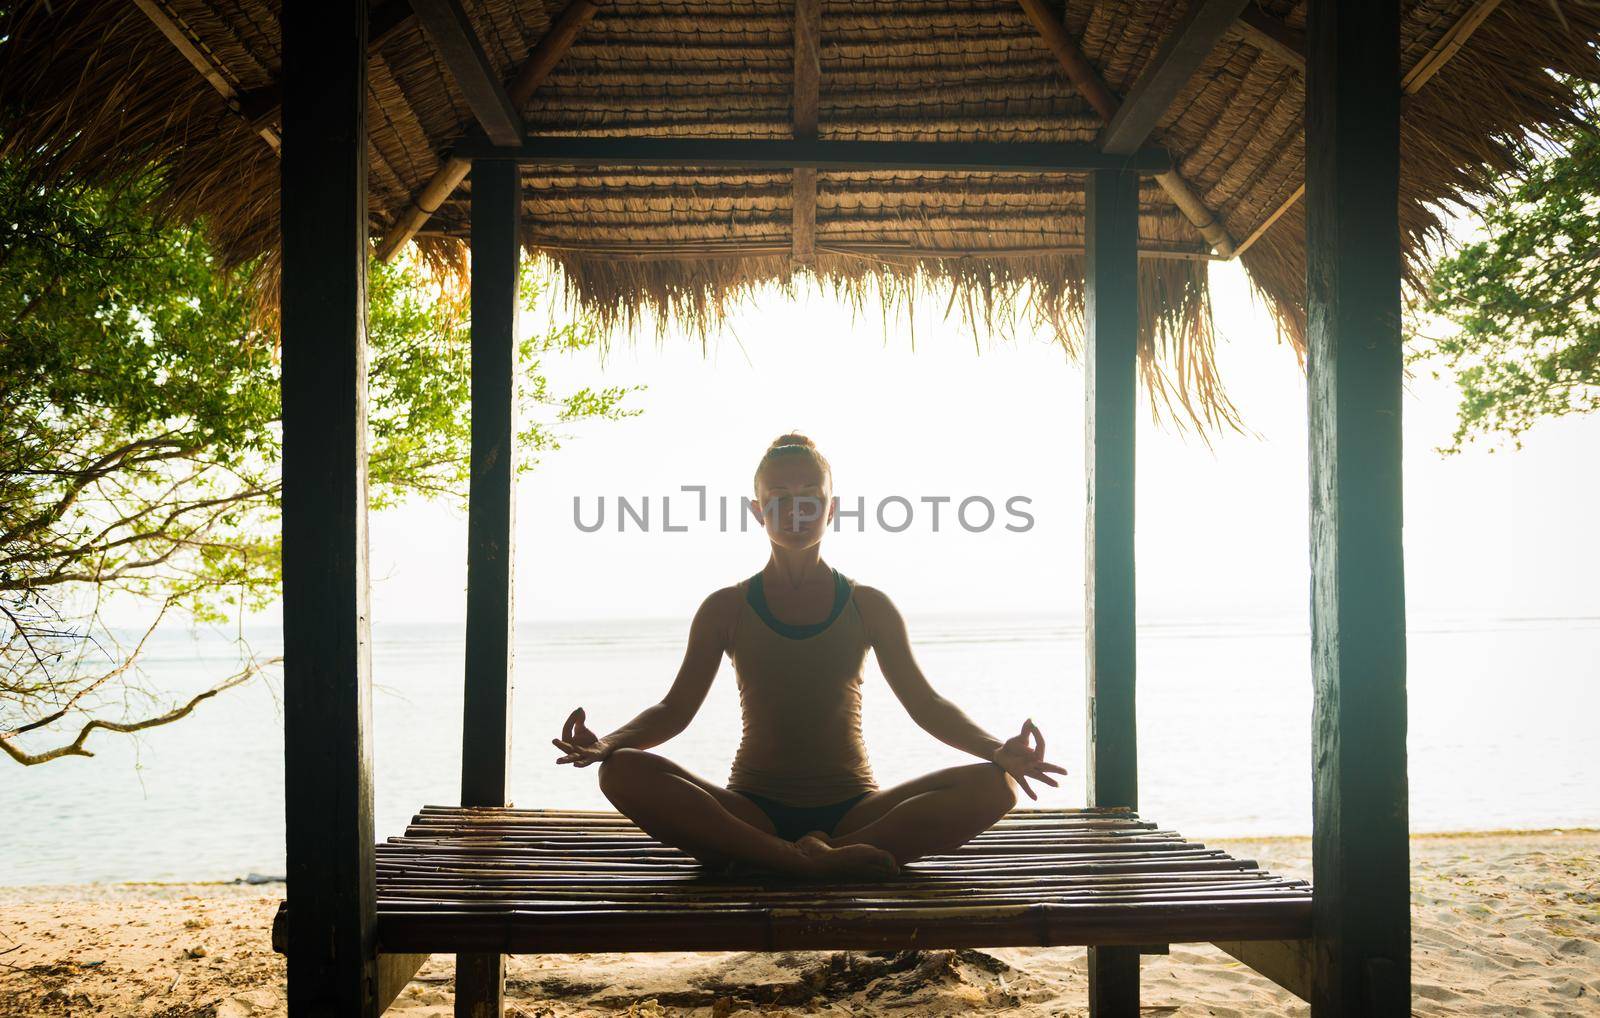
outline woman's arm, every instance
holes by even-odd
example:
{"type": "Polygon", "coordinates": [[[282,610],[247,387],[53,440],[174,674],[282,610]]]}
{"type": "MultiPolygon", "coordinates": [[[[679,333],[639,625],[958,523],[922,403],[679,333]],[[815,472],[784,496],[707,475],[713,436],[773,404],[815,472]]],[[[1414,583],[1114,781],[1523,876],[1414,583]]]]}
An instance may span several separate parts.
{"type": "Polygon", "coordinates": [[[1066,774],[1065,768],[1043,761],[1044,739],[1030,719],[1024,722],[1018,735],[1003,741],[988,733],[955,704],[935,691],[914,659],[904,618],[885,594],[873,588],[857,585],[856,599],[871,644],[888,684],[917,725],[942,742],[1000,766],[1017,779],[1030,798],[1037,798],[1026,782],[1029,777],[1056,787],[1050,773],[1066,774]]]}
{"type": "Polygon", "coordinates": [[[1004,743],[972,720],[957,705],[941,696],[931,685],[914,658],[903,617],[885,594],[873,588],[857,585],[856,600],[881,670],[890,687],[916,724],[941,742],[988,761],[1004,743]]]}
{"type": "Polygon", "coordinates": [[[730,596],[737,597],[737,588],[730,587],[713,593],[702,603],[693,620],[684,657],[672,686],[661,701],[645,709],[624,725],[602,738],[597,737],[586,727],[583,707],[575,710],[566,721],[561,738],[551,742],[565,753],[556,763],[572,763],[580,767],[600,762],[618,748],[648,749],[666,742],[684,730],[702,705],[721,663],[721,658],[727,647],[731,620],[730,596]]]}

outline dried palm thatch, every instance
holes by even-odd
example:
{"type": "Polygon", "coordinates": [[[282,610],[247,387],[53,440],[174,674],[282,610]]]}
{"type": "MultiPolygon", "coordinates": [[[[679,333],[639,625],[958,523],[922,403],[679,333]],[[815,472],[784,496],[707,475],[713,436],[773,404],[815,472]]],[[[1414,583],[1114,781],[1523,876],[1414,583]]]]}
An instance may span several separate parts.
{"type": "MultiPolygon", "coordinates": [[[[524,169],[526,245],[560,265],[578,302],[633,335],[644,315],[705,330],[758,286],[792,287],[804,274],[856,302],[901,302],[939,286],[968,323],[991,328],[1022,316],[1055,326],[1070,350],[1080,341],[1083,307],[1083,180],[1071,174],[877,171],[816,172],[812,249],[796,251],[796,175],[783,170],[543,166],[524,169]]],[[[279,68],[278,0],[57,0],[14,7],[0,35],[0,150],[46,179],[68,173],[103,181],[152,163],[165,167],[167,210],[204,221],[229,260],[257,259],[270,288],[277,227],[277,153],[262,137],[278,129],[271,101],[279,68]],[[200,57],[179,52],[172,30],[200,57]]],[[[1094,142],[1104,124],[1014,0],[822,0],[815,132],[824,140],[984,140],[1094,142]]],[[[796,130],[795,0],[598,0],[596,11],[521,110],[531,135],[787,138],[796,130]]],[[[1430,71],[1405,108],[1402,222],[1409,270],[1416,273],[1448,203],[1472,199],[1526,156],[1527,138],[1571,119],[1580,108],[1570,79],[1599,79],[1600,6],[1567,4],[1559,20],[1547,0],[1406,0],[1401,66],[1430,71]],[[1476,26],[1456,52],[1465,23],[1476,26]]],[[[1157,136],[1195,197],[1242,250],[1243,264],[1295,347],[1304,344],[1304,229],[1296,195],[1304,179],[1303,68],[1238,31],[1219,43],[1158,123],[1157,136]]],[[[369,110],[370,222],[376,237],[408,219],[427,219],[414,241],[429,259],[459,265],[470,180],[434,205],[424,191],[473,124],[467,103],[416,21],[402,19],[371,49],[369,110]]],[[[1213,426],[1235,420],[1216,371],[1206,273],[1214,248],[1161,187],[1141,190],[1141,366],[1155,408],[1213,426]]],[[[1068,0],[1048,6],[1112,93],[1127,94],[1183,11],[1165,0],[1068,0]]],[[[562,13],[552,0],[464,0],[491,65],[509,83],[562,13]]],[[[1302,0],[1258,0],[1256,11],[1295,31],[1305,24],[1302,0]]]]}

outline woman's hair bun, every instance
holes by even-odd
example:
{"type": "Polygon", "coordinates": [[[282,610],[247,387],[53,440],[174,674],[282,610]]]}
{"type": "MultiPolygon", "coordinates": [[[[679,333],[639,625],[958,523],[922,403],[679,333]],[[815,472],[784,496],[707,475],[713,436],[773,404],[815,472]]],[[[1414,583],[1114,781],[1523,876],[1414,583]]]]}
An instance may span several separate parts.
{"type": "Polygon", "coordinates": [[[815,462],[820,468],[827,485],[831,488],[832,480],[831,469],[825,457],[817,450],[816,444],[810,437],[798,432],[789,432],[774,439],[762,457],[755,472],[754,487],[759,497],[762,471],[771,459],[805,455],[815,462]]]}
{"type": "Polygon", "coordinates": [[[807,436],[797,432],[792,432],[778,437],[770,444],[769,449],[775,449],[780,447],[798,445],[813,449],[817,448],[815,442],[807,436]]]}

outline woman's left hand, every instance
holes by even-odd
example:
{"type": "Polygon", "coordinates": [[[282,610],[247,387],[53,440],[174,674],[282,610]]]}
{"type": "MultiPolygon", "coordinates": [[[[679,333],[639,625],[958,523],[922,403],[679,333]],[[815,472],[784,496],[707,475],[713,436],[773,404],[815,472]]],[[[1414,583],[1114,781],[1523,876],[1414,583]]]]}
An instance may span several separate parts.
{"type": "Polygon", "coordinates": [[[1029,719],[1024,722],[1019,733],[1006,741],[991,755],[991,761],[1002,768],[1015,779],[1030,799],[1037,800],[1037,795],[1029,785],[1028,779],[1034,779],[1053,787],[1058,787],[1058,783],[1050,777],[1051,773],[1066,775],[1066,769],[1044,760],[1045,741],[1037,726],[1029,719]]]}

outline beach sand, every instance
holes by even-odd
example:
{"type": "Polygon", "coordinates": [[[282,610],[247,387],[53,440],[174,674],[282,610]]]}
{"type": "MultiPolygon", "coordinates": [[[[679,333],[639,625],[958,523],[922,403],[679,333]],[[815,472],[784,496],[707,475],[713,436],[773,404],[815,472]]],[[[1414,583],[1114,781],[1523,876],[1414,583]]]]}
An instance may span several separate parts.
{"type": "MultiPolygon", "coordinates": [[[[284,1012],[284,961],[269,949],[268,931],[283,885],[118,885],[0,889],[0,1016],[133,1015],[172,1018],[251,1018],[284,1012]]],[[[545,1018],[589,1015],[716,1018],[741,1014],[904,1015],[1086,1015],[1085,955],[1080,948],[908,952],[896,955],[852,953],[521,956],[508,962],[508,1015],[545,1018]]],[[[1412,840],[1415,1015],[1600,1016],[1600,831],[1426,836],[1412,840]]],[[[1143,1014],[1159,1016],[1305,1016],[1307,1006],[1210,946],[1178,946],[1168,955],[1145,958],[1142,974],[1143,1014]]],[[[452,959],[436,955],[398,999],[390,1013],[425,1018],[452,1014],[452,959]]],[[[1299,838],[1215,842],[1280,873],[1310,877],[1310,841],[1299,838]]]]}

